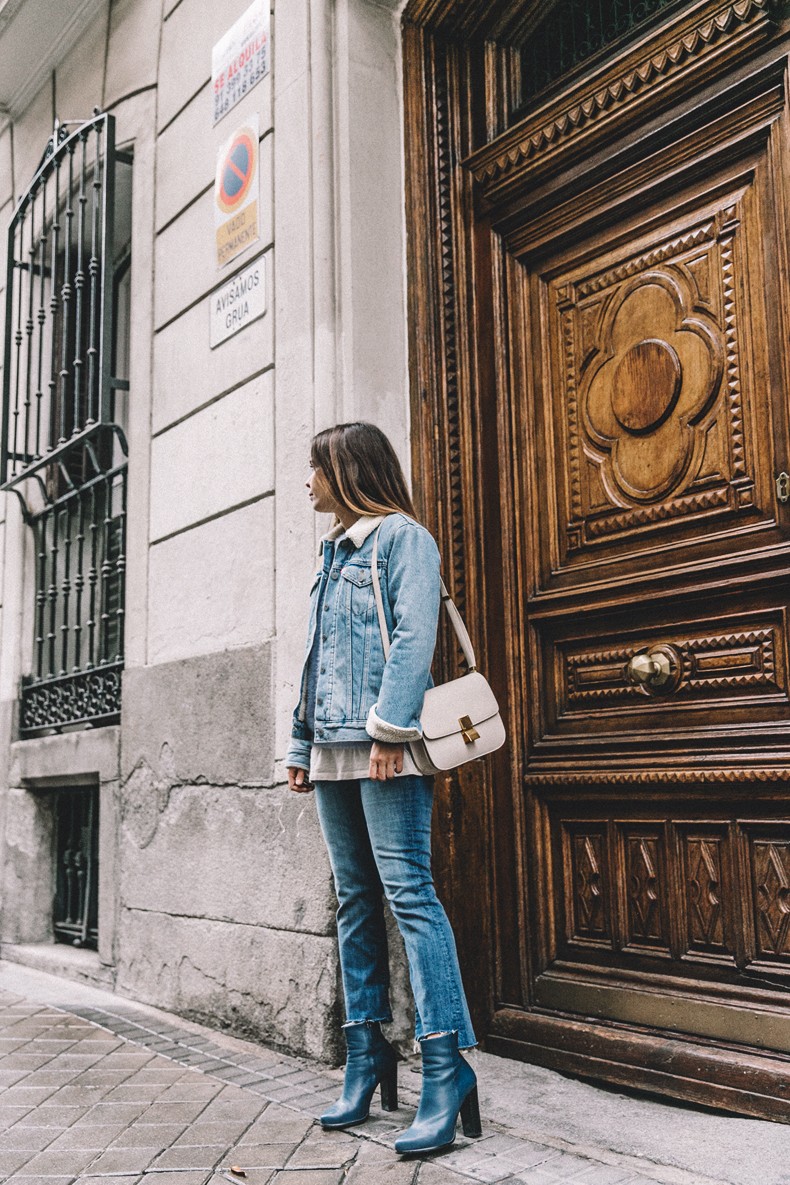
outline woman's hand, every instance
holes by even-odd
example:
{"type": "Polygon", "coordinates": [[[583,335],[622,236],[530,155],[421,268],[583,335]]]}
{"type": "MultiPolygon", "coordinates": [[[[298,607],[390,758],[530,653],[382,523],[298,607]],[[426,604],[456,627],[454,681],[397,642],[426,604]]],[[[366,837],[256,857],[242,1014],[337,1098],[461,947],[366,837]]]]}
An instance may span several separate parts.
{"type": "Polygon", "coordinates": [[[308,793],[313,791],[314,787],[308,780],[308,771],[301,768],[293,767],[288,767],[287,771],[288,777],[288,786],[289,790],[299,793],[308,793]]]}
{"type": "Polygon", "coordinates": [[[369,772],[369,778],[373,780],[387,780],[402,772],[403,768],[404,746],[374,741],[371,750],[369,772]]]}

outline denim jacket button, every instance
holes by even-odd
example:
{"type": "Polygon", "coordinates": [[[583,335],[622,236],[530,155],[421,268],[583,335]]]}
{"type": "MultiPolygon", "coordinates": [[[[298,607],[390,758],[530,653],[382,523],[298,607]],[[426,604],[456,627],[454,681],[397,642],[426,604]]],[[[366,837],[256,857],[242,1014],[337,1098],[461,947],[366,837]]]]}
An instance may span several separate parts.
{"type": "Polygon", "coordinates": [[[338,578],[338,573],[336,570],[332,570],[331,573],[331,579],[333,580],[337,580],[338,578]]]}

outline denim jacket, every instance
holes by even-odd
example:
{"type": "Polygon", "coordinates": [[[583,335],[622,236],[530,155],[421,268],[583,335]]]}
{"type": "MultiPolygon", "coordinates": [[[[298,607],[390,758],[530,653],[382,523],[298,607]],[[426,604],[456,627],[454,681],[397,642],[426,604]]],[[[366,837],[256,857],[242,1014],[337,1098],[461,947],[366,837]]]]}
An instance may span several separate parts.
{"type": "Polygon", "coordinates": [[[440,556],[434,539],[426,529],[402,513],[394,513],[383,518],[362,517],[346,532],[339,526],[322,540],[323,563],[313,582],[306,650],[286,765],[309,769],[311,744],[363,743],[372,740],[402,744],[420,737],[420,718],[425,692],[432,683],[430,672],[435,647],[440,600],[440,556]],[[386,664],[373,591],[371,565],[375,530],[380,523],[378,566],[385,614],[392,647],[386,664]],[[317,673],[315,735],[312,741],[306,715],[308,662],[316,629],[320,630],[317,673]],[[321,589],[324,593],[320,623],[316,619],[321,589]]]}

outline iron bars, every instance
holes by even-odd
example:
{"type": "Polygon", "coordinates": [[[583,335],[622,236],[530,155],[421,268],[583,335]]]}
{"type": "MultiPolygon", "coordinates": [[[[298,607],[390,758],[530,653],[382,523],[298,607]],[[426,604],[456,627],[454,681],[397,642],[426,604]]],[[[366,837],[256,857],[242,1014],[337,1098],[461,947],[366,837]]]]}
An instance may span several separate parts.
{"type": "Polygon", "coordinates": [[[56,888],[54,906],[54,933],[56,941],[96,949],[98,942],[99,794],[98,786],[83,789],[59,790],[54,793],[54,806],[57,846],[56,888]]]}
{"type": "Polygon", "coordinates": [[[529,102],[575,68],[614,42],[629,35],[646,21],[665,8],[678,6],[678,0],[561,0],[550,6],[545,17],[532,32],[522,51],[521,80],[521,101],[518,115],[529,102]]]}
{"type": "Polygon", "coordinates": [[[119,717],[125,605],[124,597],[126,557],[127,472],[125,456],[116,465],[112,463],[114,433],[108,428],[100,429],[83,440],[77,457],[72,449],[61,469],[65,491],[30,519],[35,539],[36,587],[33,671],[22,683],[20,728],[22,734],[80,723],[97,725],[114,722],[119,717]]]}
{"type": "Polygon", "coordinates": [[[109,423],[112,413],[111,351],[115,134],[113,116],[100,113],[61,140],[57,128],[48,152],[12,217],[8,235],[8,248],[2,442],[0,488],[11,488],[64,453],[82,435],[99,423],[109,423]]]}

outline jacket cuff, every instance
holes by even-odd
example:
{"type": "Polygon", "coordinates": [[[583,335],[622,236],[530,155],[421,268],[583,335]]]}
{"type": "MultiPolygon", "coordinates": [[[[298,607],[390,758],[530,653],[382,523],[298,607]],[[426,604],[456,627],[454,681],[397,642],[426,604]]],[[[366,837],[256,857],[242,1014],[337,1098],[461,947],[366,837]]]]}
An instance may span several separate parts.
{"type": "Polygon", "coordinates": [[[374,704],[370,709],[366,724],[366,731],[374,740],[390,744],[401,744],[420,739],[422,734],[419,729],[399,727],[385,721],[378,716],[376,709],[378,705],[374,704]]]}
{"type": "Polygon", "coordinates": [[[285,767],[302,768],[308,770],[310,765],[312,746],[311,742],[297,738],[292,737],[289,749],[285,758],[285,767]]]}

